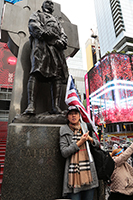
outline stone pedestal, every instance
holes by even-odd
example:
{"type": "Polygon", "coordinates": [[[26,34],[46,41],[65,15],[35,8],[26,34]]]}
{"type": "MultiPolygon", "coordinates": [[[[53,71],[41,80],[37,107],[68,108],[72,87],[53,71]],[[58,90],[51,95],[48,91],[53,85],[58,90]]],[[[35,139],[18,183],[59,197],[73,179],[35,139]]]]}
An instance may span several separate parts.
{"type": "Polygon", "coordinates": [[[62,198],[62,189],[64,166],[64,161],[65,161],[62,157],[60,153],[59,146],[59,130],[61,125],[23,124],[22,123],[18,124],[13,123],[9,125],[8,132],[7,142],[5,163],[3,180],[2,189],[2,200],[8,200],[6,199],[15,200],[53,200],[62,198]]]}

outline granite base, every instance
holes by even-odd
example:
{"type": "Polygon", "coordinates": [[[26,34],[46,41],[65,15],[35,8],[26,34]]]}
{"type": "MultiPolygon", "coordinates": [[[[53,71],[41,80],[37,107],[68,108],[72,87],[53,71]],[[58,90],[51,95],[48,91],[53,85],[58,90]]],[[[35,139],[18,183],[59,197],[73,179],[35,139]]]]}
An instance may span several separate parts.
{"type": "Polygon", "coordinates": [[[53,200],[62,198],[62,186],[63,180],[64,164],[65,160],[61,156],[59,148],[59,130],[61,125],[53,125],[31,124],[17,124],[13,123],[9,125],[8,132],[6,151],[5,163],[3,179],[2,188],[2,200],[53,200]]]}

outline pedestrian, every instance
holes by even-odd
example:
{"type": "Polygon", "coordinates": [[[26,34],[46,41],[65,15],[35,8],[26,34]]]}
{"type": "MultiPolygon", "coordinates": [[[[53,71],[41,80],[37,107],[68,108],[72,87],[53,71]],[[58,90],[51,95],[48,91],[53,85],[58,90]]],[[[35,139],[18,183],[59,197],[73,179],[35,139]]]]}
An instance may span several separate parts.
{"type": "Polygon", "coordinates": [[[87,129],[84,135],[80,124],[80,113],[79,109],[75,106],[69,106],[68,109],[67,115],[68,123],[60,128],[60,149],[63,157],[66,158],[66,162],[65,166],[64,175],[63,192],[63,196],[66,196],[72,200],[93,200],[94,193],[94,189],[98,187],[98,179],[96,171],[94,162],[92,161],[88,155],[87,149],[86,146],[86,142],[90,143],[95,146],[97,147],[99,146],[99,142],[93,131],[92,138],[89,134],[89,132],[87,129]]]}
{"type": "Polygon", "coordinates": [[[113,150],[112,155],[113,158],[115,162],[115,168],[111,177],[111,183],[110,187],[111,193],[108,199],[109,200],[119,200],[117,199],[124,200],[133,200],[133,167],[130,165],[129,165],[127,161],[129,157],[130,157],[133,152],[133,142],[125,151],[121,148],[113,150]]]}
{"type": "Polygon", "coordinates": [[[117,149],[118,148],[118,144],[114,143],[116,144],[113,144],[112,150],[117,149]]]}

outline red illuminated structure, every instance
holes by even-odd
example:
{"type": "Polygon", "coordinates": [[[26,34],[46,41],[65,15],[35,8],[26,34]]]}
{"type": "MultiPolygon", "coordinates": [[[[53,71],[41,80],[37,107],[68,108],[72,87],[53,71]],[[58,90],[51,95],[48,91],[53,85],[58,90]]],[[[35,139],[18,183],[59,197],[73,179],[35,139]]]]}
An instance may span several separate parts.
{"type": "Polygon", "coordinates": [[[11,98],[12,90],[14,79],[16,65],[17,59],[11,52],[8,47],[6,43],[1,43],[0,41],[0,195],[1,193],[1,188],[2,180],[4,165],[5,154],[6,146],[7,130],[8,124],[8,120],[9,110],[11,98]]]}
{"type": "Polygon", "coordinates": [[[11,52],[8,47],[6,43],[1,43],[0,41],[0,135],[3,135],[3,132],[6,136],[7,134],[7,125],[9,110],[10,103],[12,90],[14,79],[16,64],[17,60],[16,58],[11,52]]]}
{"type": "Polygon", "coordinates": [[[9,107],[10,103],[12,90],[14,79],[16,64],[17,60],[16,58],[11,52],[8,47],[6,43],[0,43],[0,124],[6,123],[7,125],[9,111],[9,107]]]}
{"type": "Polygon", "coordinates": [[[16,65],[17,59],[14,57],[9,57],[7,61],[9,65],[16,65]]]}
{"type": "Polygon", "coordinates": [[[16,65],[17,60],[16,58],[11,52],[8,47],[6,43],[0,43],[0,88],[11,88],[12,90],[14,78],[16,65]]]}
{"type": "Polygon", "coordinates": [[[106,132],[111,134],[112,133],[121,133],[125,134],[129,133],[130,136],[133,135],[133,55],[122,54],[118,53],[112,53],[105,56],[98,62],[95,65],[87,74],[88,75],[89,95],[89,100],[91,109],[91,113],[96,125],[101,125],[102,123],[106,124],[106,132]]]}

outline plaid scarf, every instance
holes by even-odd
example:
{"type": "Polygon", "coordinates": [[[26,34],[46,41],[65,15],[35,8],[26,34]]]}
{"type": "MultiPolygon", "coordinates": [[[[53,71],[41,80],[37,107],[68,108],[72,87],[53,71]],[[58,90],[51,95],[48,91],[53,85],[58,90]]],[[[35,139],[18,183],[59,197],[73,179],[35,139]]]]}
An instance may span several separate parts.
{"type": "MultiPolygon", "coordinates": [[[[69,167],[68,178],[68,186],[71,188],[79,188],[84,185],[88,185],[92,182],[92,178],[90,168],[90,164],[88,155],[85,143],[81,146],[80,145],[80,150],[76,153],[71,156],[71,158],[69,167]]],[[[72,140],[72,142],[76,142],[81,139],[82,133],[80,126],[80,123],[78,126],[74,126],[70,124],[69,123],[69,127],[73,130],[74,130],[74,134],[72,140]]]]}

